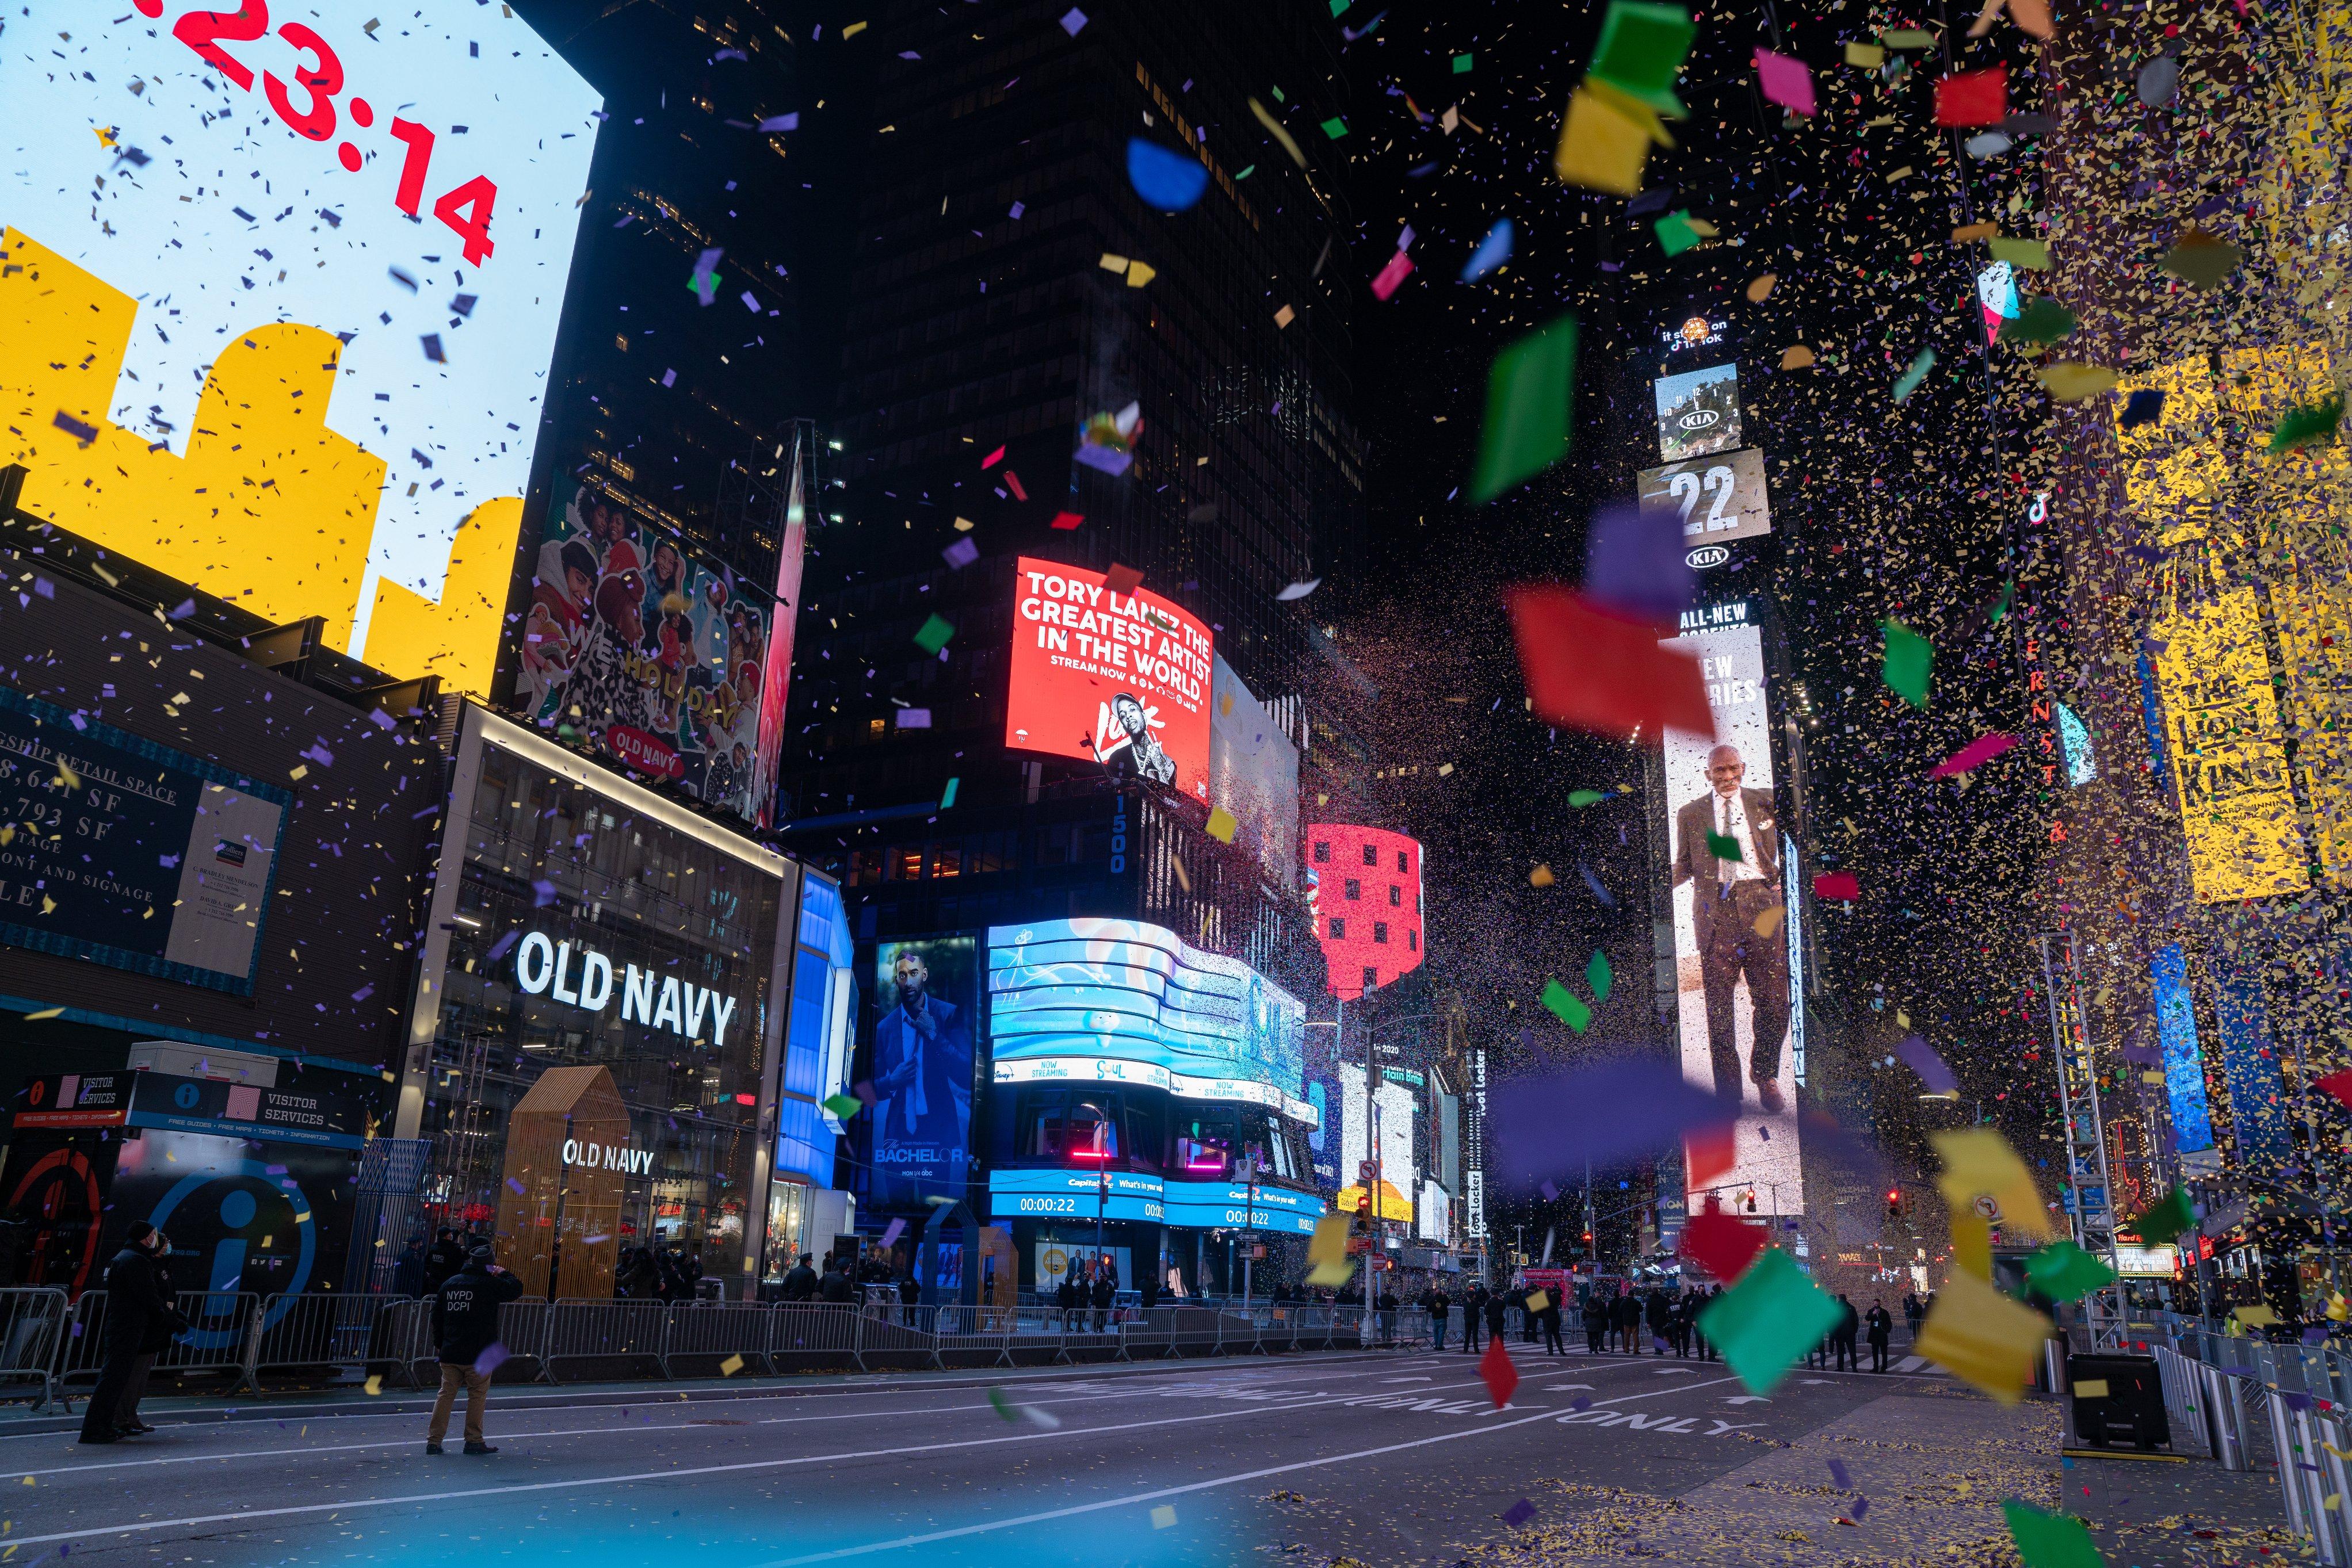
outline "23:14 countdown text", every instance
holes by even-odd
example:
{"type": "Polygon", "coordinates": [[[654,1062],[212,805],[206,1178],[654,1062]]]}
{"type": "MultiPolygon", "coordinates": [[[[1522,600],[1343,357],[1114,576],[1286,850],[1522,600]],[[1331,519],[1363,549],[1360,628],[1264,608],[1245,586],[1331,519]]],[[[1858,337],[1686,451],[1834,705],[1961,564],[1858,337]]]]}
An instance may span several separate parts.
{"type": "MultiPolygon", "coordinates": [[[[260,73],[264,93],[278,119],[299,136],[321,143],[335,137],[340,122],[336,100],[346,86],[345,69],[336,50],[314,30],[300,22],[288,22],[275,33],[295,54],[290,84],[270,69],[260,73]]],[[[267,0],[241,0],[241,9],[232,13],[193,10],[181,15],[172,28],[173,35],[241,90],[252,90],[255,70],[226,46],[263,41],[270,32],[267,0]]],[[[496,183],[478,174],[445,192],[433,203],[433,214],[460,237],[466,262],[478,267],[495,252],[488,230],[498,193],[496,183]]],[[[394,116],[386,131],[405,148],[394,199],[396,208],[412,218],[418,216],[434,152],[436,133],[426,126],[394,116]]],[[[341,105],[352,124],[365,131],[374,125],[377,114],[366,99],[353,95],[341,105]]],[[[354,142],[344,139],[336,147],[343,169],[356,173],[364,166],[365,156],[354,142]]],[[[165,0],[133,0],[139,14],[152,19],[163,16],[165,0]]]]}

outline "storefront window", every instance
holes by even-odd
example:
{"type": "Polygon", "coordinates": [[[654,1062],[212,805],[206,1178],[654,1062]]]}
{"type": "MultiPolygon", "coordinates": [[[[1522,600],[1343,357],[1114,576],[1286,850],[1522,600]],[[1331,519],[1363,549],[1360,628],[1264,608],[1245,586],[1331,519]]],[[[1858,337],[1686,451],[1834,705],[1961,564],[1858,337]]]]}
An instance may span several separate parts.
{"type": "Polygon", "coordinates": [[[501,1257],[534,1288],[595,1296],[644,1281],[643,1250],[698,1260],[706,1275],[740,1276],[752,1207],[770,1196],[751,1190],[782,879],[772,871],[488,744],[471,805],[422,1130],[434,1145],[425,1187],[436,1222],[498,1231],[501,1257]],[[519,1233],[534,1228],[556,1232],[560,1248],[519,1233]]]}

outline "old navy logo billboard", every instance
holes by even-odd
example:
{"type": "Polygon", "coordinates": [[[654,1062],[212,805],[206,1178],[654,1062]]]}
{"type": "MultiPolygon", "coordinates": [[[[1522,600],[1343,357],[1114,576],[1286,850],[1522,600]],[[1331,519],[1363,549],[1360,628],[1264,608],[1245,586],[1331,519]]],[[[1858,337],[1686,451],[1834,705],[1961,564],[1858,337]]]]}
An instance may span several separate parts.
{"type": "Polygon", "coordinates": [[[707,1023],[713,1047],[724,1045],[724,1033],[737,1012],[737,999],[630,963],[617,974],[612,959],[599,951],[533,931],[522,938],[516,952],[516,981],[523,991],[598,1013],[614,1002],[617,984],[622,1022],[634,1021],[698,1042],[707,1023]]]}

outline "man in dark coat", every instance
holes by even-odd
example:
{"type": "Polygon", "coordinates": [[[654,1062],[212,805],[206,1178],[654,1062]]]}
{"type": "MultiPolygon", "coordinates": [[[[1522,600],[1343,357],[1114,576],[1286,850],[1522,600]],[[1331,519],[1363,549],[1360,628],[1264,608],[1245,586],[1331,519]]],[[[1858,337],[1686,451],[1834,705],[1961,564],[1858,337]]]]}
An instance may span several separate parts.
{"type": "Polygon", "coordinates": [[[854,1303],[855,1292],[850,1281],[842,1270],[837,1257],[829,1254],[826,1270],[818,1282],[818,1297],[826,1303],[846,1305],[854,1303]]]}
{"type": "Polygon", "coordinates": [[[1840,1319],[1832,1330],[1832,1342],[1836,1362],[1835,1370],[1858,1371],[1857,1338],[1859,1328],[1859,1315],[1856,1309],[1844,1293],[1841,1292],[1836,1296],[1843,1311],[1840,1319]]]}
{"type": "Polygon", "coordinates": [[[1644,1307],[1644,1315],[1654,1354],[1663,1356],[1665,1353],[1664,1340],[1672,1317],[1672,1309],[1663,1290],[1654,1287],[1648,1295],[1644,1307]]]}
{"type": "Polygon", "coordinates": [[[1615,1301],[1612,1310],[1612,1322],[1616,1333],[1617,1347],[1622,1354],[1639,1354],[1638,1333],[1643,1318],[1642,1301],[1633,1293],[1629,1282],[1615,1301]]]}
{"type": "Polygon", "coordinates": [[[481,1244],[473,1249],[466,1266],[444,1282],[435,1299],[433,1324],[440,1372],[440,1386],[428,1427],[426,1453],[441,1454],[455,1399],[461,1385],[467,1394],[464,1453],[486,1456],[499,1451],[485,1441],[484,1422],[489,1382],[496,1364],[482,1365],[486,1354],[498,1341],[499,1307],[522,1294],[522,1281],[493,1262],[492,1248],[481,1244]]]}
{"type": "Polygon", "coordinates": [[[1486,1286],[1481,1281],[1475,1284],[1464,1305],[1464,1354],[1475,1354],[1487,1296],[1486,1286]]]}
{"type": "Polygon", "coordinates": [[[1546,1303],[1536,1315],[1539,1319],[1547,1354],[1565,1355],[1565,1351],[1561,1337],[1562,1308],[1556,1293],[1546,1291],[1546,1303]]]}
{"type": "Polygon", "coordinates": [[[1443,1351],[1451,1305],[1451,1299],[1441,1285],[1435,1285],[1425,1294],[1424,1302],[1431,1319],[1433,1333],[1433,1349],[1443,1351]]]}
{"type": "Polygon", "coordinates": [[[175,1293],[165,1260],[173,1251],[169,1238],[159,1232],[153,1239],[154,1249],[148,1262],[163,1308],[152,1318],[131,1376],[119,1401],[115,1415],[117,1430],[124,1437],[150,1434],[157,1428],[144,1423],[138,1413],[156,1358],[190,1327],[188,1319],[177,1309],[175,1293]]]}
{"type": "Polygon", "coordinates": [[[118,1416],[123,1395],[143,1360],[152,1365],[152,1354],[144,1348],[151,1332],[163,1318],[171,1304],[160,1290],[152,1260],[162,1240],[152,1225],[142,1221],[131,1224],[125,1244],[110,1263],[106,1275],[105,1353],[100,1379],[87,1402],[79,1441],[86,1444],[112,1443],[121,1437],[118,1416]]]}
{"type": "Polygon", "coordinates": [[[412,1237],[394,1263],[392,1272],[392,1294],[411,1299],[421,1298],[425,1292],[425,1283],[427,1260],[425,1240],[420,1237],[412,1237]]]}
{"type": "Polygon", "coordinates": [[[1507,1302],[1501,1291],[1486,1295],[1484,1305],[1486,1324],[1490,1343],[1501,1341],[1506,1337],[1507,1330],[1507,1302]]]}
{"type": "Polygon", "coordinates": [[[796,1265],[782,1278],[782,1299],[787,1302],[806,1302],[815,1298],[819,1278],[812,1266],[812,1253],[800,1253],[796,1265]]]}
{"type": "Polygon", "coordinates": [[[434,1242],[426,1254],[422,1281],[422,1293],[427,1297],[437,1297],[441,1285],[463,1268],[467,1262],[468,1249],[460,1243],[454,1229],[444,1226],[438,1229],[434,1242]]]}
{"type": "Polygon", "coordinates": [[[1596,1356],[1604,1354],[1606,1338],[1609,1327],[1609,1304],[1597,1281],[1587,1291],[1582,1313],[1587,1337],[1589,1354],[1596,1356]]]}
{"type": "Polygon", "coordinates": [[[1093,1332],[1099,1333],[1107,1331],[1118,1288],[1116,1266],[1107,1259],[1100,1262],[1091,1288],[1090,1300],[1093,1312],[1093,1332]]]}
{"type": "Polygon", "coordinates": [[[1885,1373],[1888,1366],[1888,1346],[1892,1327],[1892,1319],[1882,1300],[1874,1300],[1866,1320],[1866,1336],[1871,1348],[1874,1373],[1885,1373]]]}

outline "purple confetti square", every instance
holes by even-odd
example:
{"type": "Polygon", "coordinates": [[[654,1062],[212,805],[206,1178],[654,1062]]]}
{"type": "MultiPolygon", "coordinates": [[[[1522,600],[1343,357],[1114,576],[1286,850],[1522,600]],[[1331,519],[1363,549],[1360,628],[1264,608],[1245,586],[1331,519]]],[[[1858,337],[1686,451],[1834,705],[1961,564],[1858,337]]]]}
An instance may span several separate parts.
{"type": "Polygon", "coordinates": [[[1581,1412],[1590,1409],[1592,1406],[1592,1400],[1590,1396],[1580,1395],[1571,1401],[1571,1409],[1578,1412],[1581,1412]]]}
{"type": "Polygon", "coordinates": [[[941,554],[950,568],[960,570],[971,566],[978,559],[980,552],[976,542],[970,538],[959,538],[942,549],[941,554]]]}
{"type": "Polygon", "coordinates": [[[501,1364],[510,1358],[510,1354],[501,1343],[494,1342],[483,1351],[475,1363],[473,1369],[476,1373],[487,1375],[494,1372],[501,1364]]]}
{"type": "Polygon", "coordinates": [[[535,907],[544,907],[555,902],[558,891],[552,881],[540,880],[533,883],[535,907]]]}
{"type": "Polygon", "coordinates": [[[1502,1517],[1505,1523],[1515,1528],[1524,1524],[1534,1517],[1536,1511],[1531,1502],[1523,1498],[1512,1505],[1502,1517]]]}
{"type": "Polygon", "coordinates": [[[1540,1187],[1541,1195],[1548,1200],[1556,1200],[1559,1195],[1558,1189],[1552,1182],[1546,1180],[1540,1187]]]}
{"type": "Polygon", "coordinates": [[[1075,37],[1087,24],[1088,19],[1081,10],[1074,7],[1060,18],[1060,24],[1068,35],[1075,37]]]}
{"type": "Polygon", "coordinates": [[[1827,1467],[1833,1481],[1842,1490],[1851,1490],[1852,1483],[1849,1472],[1842,1461],[1833,1457],[1827,1459],[1827,1467]]]}
{"type": "Polygon", "coordinates": [[[1867,1498],[1857,1496],[1849,1516],[1857,1522],[1867,1513],[1869,1505],[1867,1498]]]}
{"type": "Polygon", "coordinates": [[[506,1185],[515,1193],[519,1196],[525,1196],[527,1191],[523,1184],[517,1178],[509,1176],[506,1180],[506,1185]]]}

